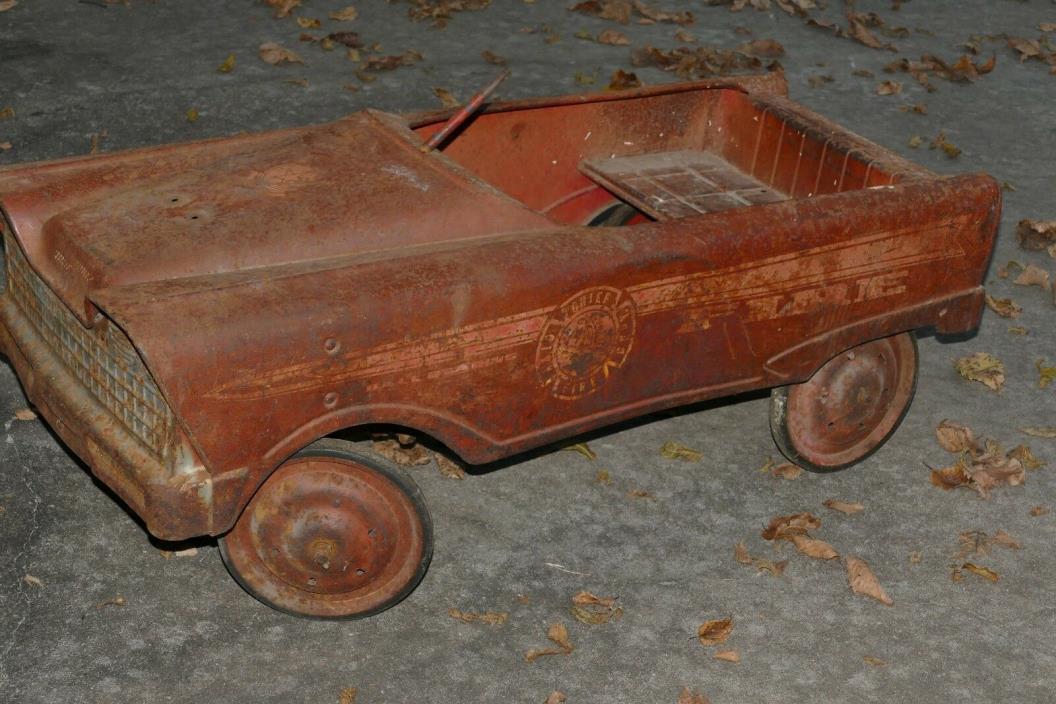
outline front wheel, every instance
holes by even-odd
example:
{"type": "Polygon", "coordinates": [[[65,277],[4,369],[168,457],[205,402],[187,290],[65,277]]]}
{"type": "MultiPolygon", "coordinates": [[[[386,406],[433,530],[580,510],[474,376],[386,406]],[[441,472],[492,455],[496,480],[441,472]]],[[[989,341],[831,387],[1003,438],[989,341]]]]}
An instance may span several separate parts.
{"type": "Polygon", "coordinates": [[[826,363],[808,380],[800,384],[777,388],[772,391],[770,419],[773,437],[781,452],[790,460],[805,469],[821,472],[839,470],[858,463],[876,451],[894,433],[909,407],[915,391],[918,366],[917,346],[912,332],[872,341],[846,351],[826,363]]]}
{"type": "Polygon", "coordinates": [[[269,606],[294,615],[315,618],[361,618],[382,611],[407,596],[423,577],[432,554],[431,520],[418,487],[398,469],[372,457],[363,456],[351,451],[348,442],[322,439],[285,461],[259,488],[230,532],[219,539],[220,552],[230,573],[246,591],[269,606]]]}

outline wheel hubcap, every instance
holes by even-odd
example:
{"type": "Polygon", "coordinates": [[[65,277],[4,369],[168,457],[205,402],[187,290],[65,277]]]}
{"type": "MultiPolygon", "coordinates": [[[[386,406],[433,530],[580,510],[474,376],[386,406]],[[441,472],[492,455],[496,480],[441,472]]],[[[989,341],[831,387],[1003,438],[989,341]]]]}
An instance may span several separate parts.
{"type": "Polygon", "coordinates": [[[424,528],[413,499],[385,474],[358,462],[338,457],[310,456],[292,458],[271,476],[256,494],[234,528],[224,539],[225,556],[242,585],[261,599],[284,610],[311,616],[344,616],[368,612],[402,595],[419,569],[425,550],[424,528]]]}
{"type": "Polygon", "coordinates": [[[880,444],[895,427],[912,396],[916,362],[912,340],[904,335],[869,342],[846,352],[828,362],[809,380],[790,389],[787,402],[787,419],[789,434],[796,450],[805,460],[819,466],[838,466],[856,461],[880,444]]]}

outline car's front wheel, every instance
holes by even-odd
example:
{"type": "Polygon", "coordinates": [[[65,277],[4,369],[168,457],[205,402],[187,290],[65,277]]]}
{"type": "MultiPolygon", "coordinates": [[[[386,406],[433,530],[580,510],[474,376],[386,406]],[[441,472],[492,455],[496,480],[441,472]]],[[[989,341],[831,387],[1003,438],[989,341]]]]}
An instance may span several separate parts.
{"type": "Polygon", "coordinates": [[[418,487],[400,470],[379,459],[358,454],[348,442],[326,439],[313,444],[287,460],[262,484],[230,532],[219,539],[220,550],[228,570],[244,589],[268,606],[299,616],[318,618],[360,618],[380,612],[405,598],[423,578],[432,554],[432,523],[418,487]]]}
{"type": "Polygon", "coordinates": [[[791,461],[808,470],[822,472],[843,469],[859,462],[873,453],[894,433],[909,407],[915,392],[918,363],[917,347],[912,332],[872,341],[846,351],[827,362],[808,380],[803,383],[774,389],[771,396],[771,428],[774,439],[782,453],[791,461]]]}

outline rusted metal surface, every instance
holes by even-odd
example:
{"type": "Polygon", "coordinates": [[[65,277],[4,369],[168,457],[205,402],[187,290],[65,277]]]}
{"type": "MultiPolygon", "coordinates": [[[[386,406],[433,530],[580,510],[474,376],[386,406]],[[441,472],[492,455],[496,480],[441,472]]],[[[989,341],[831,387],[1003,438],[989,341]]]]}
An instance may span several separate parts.
{"type": "MultiPolygon", "coordinates": [[[[869,341],[928,326],[952,333],[975,328],[982,310],[981,286],[1000,212],[1000,188],[985,174],[937,177],[787,101],[780,78],[770,76],[488,106],[439,153],[418,150],[452,112],[395,116],[363,112],[327,126],[0,170],[0,202],[30,266],[89,330],[107,328],[130,341],[174,419],[174,435],[185,447],[179,467],[166,460],[135,471],[118,462],[103,480],[144,496],[132,505],[156,534],[171,538],[226,531],[267,476],[294,452],[337,430],[369,423],[394,423],[437,438],[470,462],[486,462],[636,415],[736,392],[803,382],[835,355],[869,341]],[[618,228],[583,227],[622,202],[583,164],[689,151],[750,178],[782,201],[646,222],[618,228]],[[196,486],[194,503],[168,511],[158,486],[196,486]]],[[[25,381],[47,346],[6,293],[0,306],[9,354],[25,381]]],[[[34,401],[48,405],[48,395],[97,400],[71,376],[69,382],[27,383],[34,401]]],[[[57,409],[43,415],[70,436],[91,435],[94,419],[57,409]]],[[[99,438],[97,454],[119,456],[112,438],[99,438]]],[[[101,473],[100,464],[75,439],[70,445],[101,473]]],[[[127,431],[119,442],[142,451],[142,439],[127,431]]]]}
{"type": "Polygon", "coordinates": [[[367,616],[390,606],[408,594],[423,576],[431,554],[431,523],[418,491],[408,479],[386,472],[382,466],[348,452],[344,445],[333,441],[315,446],[284,463],[258,490],[235,526],[221,541],[222,554],[233,576],[252,594],[269,606],[298,615],[322,618],[367,616]]]}
{"type": "Polygon", "coordinates": [[[894,431],[908,409],[915,390],[917,371],[917,349],[911,333],[900,334],[868,342],[836,355],[824,365],[806,382],[776,389],[772,400],[771,419],[775,439],[783,452],[801,466],[818,471],[835,470],[857,463],[880,447],[894,431]]]}

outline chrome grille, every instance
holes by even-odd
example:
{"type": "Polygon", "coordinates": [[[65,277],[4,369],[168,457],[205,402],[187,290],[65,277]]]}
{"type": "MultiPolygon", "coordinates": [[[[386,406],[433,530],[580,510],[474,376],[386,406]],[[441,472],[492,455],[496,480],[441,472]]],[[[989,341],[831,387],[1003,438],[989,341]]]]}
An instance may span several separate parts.
{"type": "Polygon", "coordinates": [[[52,351],[59,357],[70,373],[116,418],[134,435],[162,459],[168,459],[172,451],[175,425],[173,414],[127,337],[112,323],[105,321],[92,328],[85,328],[29,266],[19,245],[5,232],[4,243],[8,287],[12,297],[52,351]]]}

